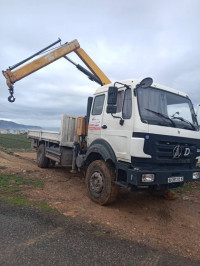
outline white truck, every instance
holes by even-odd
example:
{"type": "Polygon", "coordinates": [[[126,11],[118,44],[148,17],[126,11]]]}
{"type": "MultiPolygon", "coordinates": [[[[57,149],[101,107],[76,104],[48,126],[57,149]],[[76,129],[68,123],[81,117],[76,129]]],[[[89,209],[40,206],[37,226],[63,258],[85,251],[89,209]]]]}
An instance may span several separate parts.
{"type": "MultiPolygon", "coordinates": [[[[64,166],[71,165],[73,171],[77,168],[84,168],[86,184],[89,197],[98,204],[105,205],[113,202],[117,194],[118,186],[129,187],[133,191],[147,189],[158,191],[179,188],[186,182],[200,181],[200,170],[197,166],[197,159],[200,155],[200,132],[193,106],[189,98],[185,93],[154,83],[150,77],[142,80],[131,79],[113,83],[109,82],[102,82],[101,87],[97,89],[93,97],[89,97],[86,117],[78,117],[67,115],[63,115],[60,133],[44,131],[28,131],[28,137],[33,139],[33,146],[37,151],[37,162],[39,167],[48,167],[49,163],[58,163],[64,166]]],[[[102,81],[100,74],[98,78],[102,81]]]]}

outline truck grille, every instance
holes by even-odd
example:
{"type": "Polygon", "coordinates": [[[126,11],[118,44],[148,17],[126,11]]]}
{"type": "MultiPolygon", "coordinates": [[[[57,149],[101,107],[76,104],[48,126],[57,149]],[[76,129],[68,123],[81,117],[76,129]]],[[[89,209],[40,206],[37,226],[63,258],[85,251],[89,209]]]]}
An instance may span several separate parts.
{"type": "Polygon", "coordinates": [[[196,149],[195,145],[191,143],[172,142],[165,140],[167,141],[156,141],[155,144],[155,151],[156,159],[159,160],[183,160],[183,159],[188,161],[189,159],[193,158],[196,154],[196,149]]]}
{"type": "Polygon", "coordinates": [[[200,139],[195,139],[183,137],[172,136],[147,133],[134,132],[132,137],[143,138],[144,140],[144,150],[143,148],[145,154],[151,155],[151,158],[145,159],[147,158],[131,157],[132,166],[137,167],[145,167],[149,169],[154,169],[154,167],[162,169],[164,168],[170,170],[170,167],[175,167],[178,169],[190,169],[192,165],[195,165],[197,161],[196,156],[200,156],[200,152],[199,152],[197,152],[197,148],[200,151],[200,139]]]}

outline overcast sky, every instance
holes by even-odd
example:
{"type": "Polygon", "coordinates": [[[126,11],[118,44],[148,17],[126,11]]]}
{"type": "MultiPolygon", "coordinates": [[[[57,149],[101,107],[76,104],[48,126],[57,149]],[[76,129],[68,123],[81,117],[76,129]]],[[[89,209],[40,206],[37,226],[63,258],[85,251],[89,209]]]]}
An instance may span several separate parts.
{"type": "MultiPolygon", "coordinates": [[[[78,39],[81,46],[112,81],[119,81],[124,79],[152,77],[155,82],[186,92],[193,101],[194,107],[200,100],[200,0],[150,0],[83,0],[72,1],[66,0],[0,0],[0,70],[4,70],[54,42],[60,37],[63,43],[78,39]]],[[[0,119],[11,120],[18,123],[32,125],[56,127],[60,125],[60,118],[62,113],[78,115],[85,115],[86,111],[87,97],[92,95],[98,85],[90,80],[80,72],[71,64],[62,58],[54,63],[15,83],[15,93],[16,101],[12,103],[7,102],[8,92],[4,77],[0,73],[0,119]]],[[[77,56],[70,53],[69,57],[82,65],[77,56]]]]}

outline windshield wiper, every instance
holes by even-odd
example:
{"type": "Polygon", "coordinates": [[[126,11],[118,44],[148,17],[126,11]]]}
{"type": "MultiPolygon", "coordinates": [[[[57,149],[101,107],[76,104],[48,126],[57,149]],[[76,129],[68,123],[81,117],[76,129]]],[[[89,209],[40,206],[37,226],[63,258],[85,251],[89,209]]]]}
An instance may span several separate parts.
{"type": "Polygon", "coordinates": [[[195,126],[190,122],[182,117],[178,117],[174,116],[173,119],[177,119],[184,122],[188,123],[192,128],[194,130],[196,130],[195,126]]]}
{"type": "Polygon", "coordinates": [[[174,121],[169,117],[159,112],[157,112],[147,108],[145,108],[146,110],[158,115],[159,116],[164,118],[170,121],[174,128],[175,126],[176,128],[176,125],[174,121]]]}

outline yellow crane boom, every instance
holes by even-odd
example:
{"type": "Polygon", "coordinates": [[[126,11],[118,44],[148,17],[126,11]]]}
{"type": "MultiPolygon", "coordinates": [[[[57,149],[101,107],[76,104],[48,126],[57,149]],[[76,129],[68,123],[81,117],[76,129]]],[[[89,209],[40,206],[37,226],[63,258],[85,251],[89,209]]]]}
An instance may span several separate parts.
{"type": "Polygon", "coordinates": [[[84,50],[80,48],[80,43],[76,40],[74,40],[65,44],[46,54],[37,59],[22,66],[14,70],[12,70],[25,62],[31,58],[37,55],[43,51],[59,42],[59,40],[26,60],[19,63],[14,66],[9,68],[5,71],[2,71],[5,78],[6,78],[6,82],[9,88],[10,94],[8,99],[11,103],[15,101],[13,94],[13,84],[18,81],[31,74],[46,66],[63,57],[71,62],[76,65],[76,67],[89,77],[91,79],[97,82],[102,85],[108,84],[112,82],[108,78],[95,63],[88,55],[84,50]],[[79,65],[70,60],[66,55],[74,51],[79,57],[91,71],[91,73],[79,65]]]}

